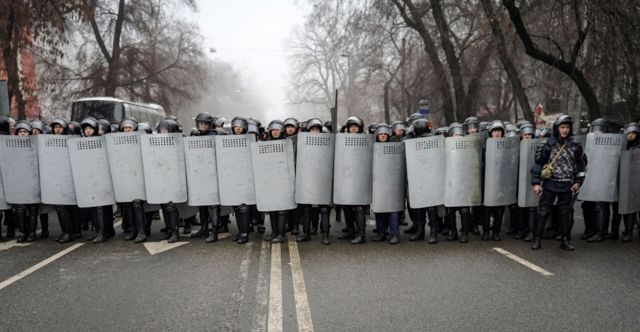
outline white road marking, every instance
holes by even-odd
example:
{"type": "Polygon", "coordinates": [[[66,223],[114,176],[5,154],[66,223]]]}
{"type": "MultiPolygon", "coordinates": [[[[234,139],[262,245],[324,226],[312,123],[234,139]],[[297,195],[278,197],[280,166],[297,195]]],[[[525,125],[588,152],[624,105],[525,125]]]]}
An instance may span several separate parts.
{"type": "Polygon", "coordinates": [[[314,330],[307,295],[298,247],[294,237],[290,236],[288,241],[293,283],[295,303],[296,305],[296,311],[298,326],[298,330],[301,331],[313,332],[314,330]]]}
{"type": "Polygon", "coordinates": [[[44,260],[33,266],[4,281],[0,285],[0,290],[1,290],[42,268],[58,259],[71,252],[84,245],[84,243],[77,243],[73,245],[44,260]]]}
{"type": "Polygon", "coordinates": [[[495,247],[494,250],[503,255],[525,266],[530,269],[539,273],[545,276],[553,276],[554,274],[528,261],[508,251],[501,248],[495,247]]]}
{"type": "MultiPolygon", "coordinates": [[[[240,283],[238,292],[233,294],[233,298],[238,305],[235,314],[237,321],[243,320],[245,318],[240,316],[240,305],[244,299],[244,294],[245,294],[251,259],[254,247],[250,244],[246,245],[248,249],[243,257],[243,259],[241,262],[239,271],[240,283]]],[[[230,329],[237,330],[237,327],[234,326],[230,329]]]]}
{"type": "Polygon", "coordinates": [[[259,260],[258,273],[256,289],[256,309],[253,320],[251,331],[259,332],[266,330],[268,315],[268,293],[269,289],[267,285],[268,281],[267,275],[269,266],[269,256],[270,242],[264,241],[262,243],[259,260]]]}
{"type": "Polygon", "coordinates": [[[268,325],[267,331],[274,332],[278,332],[283,331],[283,317],[282,284],[281,253],[281,247],[280,243],[273,243],[271,246],[271,268],[270,279],[269,302],[268,325]]]}
{"type": "Polygon", "coordinates": [[[15,247],[22,247],[27,246],[35,242],[29,242],[19,243],[18,244],[16,240],[12,240],[4,243],[0,243],[0,251],[8,250],[9,249],[15,247]]]}
{"type": "Polygon", "coordinates": [[[151,255],[155,255],[178,247],[190,243],[188,242],[182,242],[168,243],[168,241],[164,240],[157,242],[144,242],[144,246],[151,255]]]}

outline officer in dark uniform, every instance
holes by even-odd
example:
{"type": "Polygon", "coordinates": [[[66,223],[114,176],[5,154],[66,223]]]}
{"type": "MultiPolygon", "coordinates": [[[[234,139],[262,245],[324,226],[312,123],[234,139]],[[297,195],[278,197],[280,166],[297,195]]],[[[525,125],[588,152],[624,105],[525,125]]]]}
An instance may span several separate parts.
{"type": "MultiPolygon", "coordinates": [[[[163,240],[168,240],[169,243],[176,243],[179,239],[179,212],[175,203],[173,202],[170,202],[160,205],[163,213],[163,218],[165,222],[166,230],[163,240]]],[[[178,122],[169,118],[165,118],[159,122],[157,129],[159,134],[170,133],[177,133],[180,131],[178,122]]]]}
{"type": "MultiPolygon", "coordinates": [[[[124,241],[133,241],[135,243],[140,243],[145,242],[148,236],[149,236],[147,222],[145,215],[144,204],[144,200],[134,200],[134,201],[122,204],[123,214],[123,222],[126,218],[128,220],[130,232],[124,237],[124,241]]],[[[121,121],[119,127],[122,132],[133,132],[140,130],[139,125],[135,120],[129,118],[121,121]]]]}
{"type": "MultiPolygon", "coordinates": [[[[217,224],[218,206],[199,206],[199,214],[201,227],[199,231],[191,235],[192,238],[206,238],[204,242],[211,243],[218,241],[218,228],[217,224]],[[211,222],[211,231],[209,231],[209,225],[211,222]]],[[[195,119],[196,129],[195,135],[201,136],[216,135],[220,132],[214,128],[214,117],[205,111],[197,115],[195,119]]],[[[185,224],[191,221],[185,220],[185,224]]]]}
{"type": "MultiPolygon", "coordinates": [[[[347,228],[346,234],[339,237],[338,239],[351,239],[351,244],[360,244],[365,242],[366,236],[366,228],[365,207],[361,205],[343,205],[342,207],[344,211],[347,228]]],[[[364,123],[358,116],[350,116],[345,123],[346,132],[353,134],[364,134],[364,123]]]]}
{"type": "MultiPolygon", "coordinates": [[[[516,233],[515,239],[524,239],[525,242],[531,242],[533,239],[533,230],[536,217],[537,209],[536,207],[522,208],[517,207],[517,215],[518,213],[517,219],[512,218],[511,220],[517,220],[517,224],[515,227],[516,233]]],[[[533,139],[535,134],[535,128],[530,123],[526,123],[521,126],[519,130],[520,134],[520,140],[526,140],[533,139]]],[[[513,209],[511,213],[514,213],[513,209]]]]}
{"type": "MultiPolygon", "coordinates": [[[[284,125],[286,137],[292,141],[293,145],[294,156],[294,160],[296,159],[297,149],[297,134],[299,130],[299,121],[295,118],[290,117],[284,120],[284,125]]],[[[299,231],[299,226],[302,221],[302,214],[303,212],[301,207],[290,211],[287,217],[287,231],[290,231],[292,235],[298,235],[299,231]]]]}
{"type": "Polygon", "coordinates": [[[566,114],[562,114],[554,122],[552,136],[543,144],[537,147],[534,166],[532,170],[532,184],[534,192],[540,196],[537,219],[535,226],[533,243],[531,249],[536,250],[541,249],[541,239],[546,221],[550,215],[553,204],[556,199],[560,214],[561,249],[571,251],[575,249],[570,241],[572,222],[571,218],[572,210],[572,196],[580,187],[584,179],[585,164],[582,147],[579,143],[574,141],[572,137],[572,118],[566,114]],[[552,174],[544,174],[550,177],[544,179],[542,175],[543,167],[553,159],[556,159],[552,164],[552,174]]]}
{"type": "MultiPolygon", "coordinates": [[[[469,207],[448,207],[447,212],[446,221],[449,225],[450,233],[446,241],[452,241],[459,240],[460,243],[468,243],[468,234],[471,230],[471,216],[469,207]],[[456,217],[456,212],[460,213],[461,223],[461,229],[460,236],[458,236],[458,231],[456,217]]],[[[459,123],[455,122],[450,125],[447,135],[450,137],[463,137],[465,132],[463,126],[459,123]]]]}
{"type": "MultiPolygon", "coordinates": [[[[271,234],[266,236],[264,239],[273,243],[283,243],[286,239],[285,235],[286,229],[286,221],[289,211],[284,210],[282,211],[273,211],[269,212],[269,216],[271,227],[271,234]]],[[[266,131],[268,136],[267,140],[279,140],[286,139],[286,135],[284,131],[284,126],[282,120],[272,120],[269,124],[266,131]]]]}
{"type": "MultiPolygon", "coordinates": [[[[56,205],[55,207],[58,218],[62,232],[63,234],[55,240],[60,243],[68,243],[73,241],[74,239],[72,236],[73,228],[73,224],[72,217],[70,211],[69,206],[61,205],[56,205]]],[[[66,135],[69,133],[69,129],[68,122],[62,118],[58,117],[51,120],[49,124],[53,135],[66,135]]]]}
{"type": "MultiPolygon", "coordinates": [[[[17,204],[13,206],[15,211],[15,218],[22,234],[17,239],[17,243],[28,242],[34,242],[36,238],[36,230],[39,204],[17,204]]],[[[27,137],[31,135],[32,129],[31,125],[26,120],[19,120],[16,124],[14,131],[17,136],[27,137]]]]}
{"type": "MultiPolygon", "coordinates": [[[[501,241],[500,234],[505,208],[505,206],[494,206],[490,207],[484,206],[484,213],[485,213],[482,224],[483,232],[481,240],[486,241],[491,240],[497,241],[501,241]],[[493,223],[491,225],[491,219],[493,219],[493,223]]],[[[489,124],[488,129],[490,138],[502,138],[505,134],[505,127],[502,121],[498,120],[494,120],[489,124]]]]}
{"type": "MultiPolygon", "coordinates": [[[[433,244],[437,243],[438,230],[442,227],[442,221],[437,212],[437,206],[422,208],[411,208],[409,205],[409,213],[411,218],[416,226],[417,233],[408,239],[411,241],[419,241],[425,239],[425,230],[427,222],[427,216],[430,229],[428,243],[433,244]]],[[[404,137],[404,140],[408,140],[423,137],[430,137],[432,128],[430,121],[425,118],[419,118],[414,121],[412,125],[413,130],[404,137]]]]}
{"type": "MultiPolygon", "coordinates": [[[[387,230],[390,236],[389,244],[399,244],[399,221],[400,211],[393,212],[375,213],[377,234],[372,241],[377,242],[386,241],[387,230]]],[[[376,127],[374,132],[376,143],[384,143],[391,142],[392,131],[390,126],[384,123],[380,123],[376,127]]]]}
{"type": "MultiPolygon", "coordinates": [[[[640,149],[640,125],[635,122],[631,122],[625,126],[624,131],[627,141],[626,149],[631,150],[640,149]]],[[[623,232],[622,242],[627,242],[632,241],[633,235],[633,231],[634,227],[637,222],[637,213],[632,213],[628,214],[623,214],[622,217],[624,223],[625,229],[623,232]]]]}
{"type": "MultiPolygon", "coordinates": [[[[610,213],[609,213],[611,204],[608,202],[598,202],[584,201],[582,204],[583,212],[585,223],[585,230],[589,229],[590,236],[587,237],[587,242],[603,242],[609,235],[609,221],[610,213]]],[[[598,118],[591,123],[590,130],[591,133],[608,133],[608,121],[603,118],[598,118]]]]}
{"type": "MultiPolygon", "coordinates": [[[[242,204],[238,206],[234,206],[235,215],[239,233],[238,234],[235,241],[239,244],[243,244],[249,242],[249,233],[251,213],[249,205],[242,204]]],[[[232,119],[231,126],[232,134],[237,135],[242,135],[247,134],[249,124],[246,118],[242,117],[236,117],[232,119]]]]}
{"type": "MultiPolygon", "coordinates": [[[[40,213],[39,216],[41,226],[41,230],[40,239],[44,239],[48,238],[50,234],[49,232],[48,213],[40,213]]],[[[37,135],[44,134],[50,131],[49,127],[45,126],[43,122],[39,120],[35,120],[30,123],[32,130],[31,135],[37,135]]]]}

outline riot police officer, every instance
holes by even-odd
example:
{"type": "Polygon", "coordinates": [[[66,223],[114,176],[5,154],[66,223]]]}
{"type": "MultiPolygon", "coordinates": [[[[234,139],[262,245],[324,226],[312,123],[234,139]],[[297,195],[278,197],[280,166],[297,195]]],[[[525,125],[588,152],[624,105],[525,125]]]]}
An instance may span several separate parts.
{"type": "MultiPolygon", "coordinates": [[[[640,149],[640,125],[635,122],[631,122],[625,126],[624,131],[627,141],[626,149],[631,150],[640,149]]],[[[623,233],[622,241],[627,242],[631,241],[633,237],[633,231],[634,227],[637,222],[637,212],[635,213],[623,214],[622,217],[624,223],[625,229],[623,233]]]]}
{"type": "MultiPolygon", "coordinates": [[[[199,209],[200,224],[201,226],[198,232],[191,235],[192,238],[206,238],[204,242],[211,243],[216,242],[218,239],[217,215],[218,207],[216,206],[200,206],[199,209]],[[209,225],[211,222],[211,231],[209,231],[209,225]]],[[[195,120],[197,135],[201,136],[214,135],[218,134],[218,132],[215,128],[214,117],[205,111],[197,115],[194,120],[195,120]]],[[[192,222],[190,221],[196,217],[185,219],[185,226],[192,222]]]]}
{"type": "MultiPolygon", "coordinates": [[[[610,202],[600,202],[584,201],[582,204],[583,212],[585,223],[585,235],[587,242],[602,242],[609,236],[609,232],[610,202]],[[590,233],[590,237],[586,235],[590,233]]],[[[598,118],[591,123],[590,130],[591,133],[607,133],[609,125],[607,120],[603,118],[598,118]]]]}
{"type": "MultiPolygon", "coordinates": [[[[17,243],[28,242],[34,242],[36,238],[36,230],[39,204],[14,204],[15,214],[15,218],[22,234],[17,239],[17,243]]],[[[26,120],[18,120],[15,126],[15,135],[25,137],[30,136],[32,131],[31,125],[26,120]]]]}
{"type": "MultiPolygon", "coordinates": [[[[501,241],[500,234],[503,216],[505,210],[505,206],[492,206],[490,207],[484,206],[484,213],[485,213],[482,224],[483,228],[482,240],[486,241],[491,239],[495,241],[501,241]],[[491,219],[493,219],[493,224],[491,224],[491,219]]],[[[494,120],[489,124],[488,129],[490,138],[502,138],[505,134],[505,127],[502,121],[498,120],[494,120]]]]}
{"type": "MultiPolygon", "coordinates": [[[[49,232],[48,213],[40,212],[39,216],[41,227],[41,231],[40,238],[45,239],[49,237],[49,232]]],[[[32,128],[31,135],[38,135],[47,133],[50,131],[49,127],[45,126],[43,122],[39,120],[33,120],[30,124],[32,128]]]]}
{"type": "MultiPolygon", "coordinates": [[[[446,221],[449,225],[450,233],[446,241],[452,241],[459,240],[460,243],[468,243],[468,234],[471,230],[471,215],[469,207],[448,207],[447,212],[446,221]],[[456,217],[456,212],[459,213],[461,221],[461,231],[458,237],[458,231],[456,217]]],[[[448,137],[463,137],[465,133],[463,126],[459,123],[455,122],[449,125],[449,129],[447,133],[448,137]]]]}
{"type": "MultiPolygon", "coordinates": [[[[135,243],[144,243],[149,235],[148,230],[151,224],[147,225],[147,218],[145,217],[144,202],[145,201],[137,199],[130,202],[122,204],[123,214],[123,223],[126,218],[130,231],[124,238],[125,241],[132,241],[135,243]]],[[[121,121],[119,126],[120,132],[130,133],[140,130],[139,125],[134,119],[129,118],[121,121]]]]}
{"type": "Polygon", "coordinates": [[[464,120],[463,125],[465,131],[467,135],[478,133],[480,130],[480,125],[479,127],[480,122],[478,118],[474,116],[469,116],[471,117],[468,117],[464,120]]]}
{"type": "MultiPolygon", "coordinates": [[[[286,229],[286,221],[289,211],[284,210],[280,211],[273,211],[269,212],[269,216],[271,227],[271,234],[265,237],[265,241],[269,241],[273,243],[283,243],[286,239],[285,235],[286,229]]],[[[286,139],[284,124],[281,120],[274,120],[269,123],[267,128],[268,140],[279,140],[286,139]]],[[[302,237],[308,240],[303,233],[302,237]]]]}
{"type": "Polygon", "coordinates": [[[572,210],[572,196],[580,187],[584,179],[585,164],[581,145],[572,139],[572,128],[573,122],[570,116],[562,113],[554,122],[552,136],[543,144],[537,147],[535,157],[535,164],[532,170],[532,188],[536,194],[540,195],[537,218],[535,226],[533,243],[531,249],[536,250],[541,249],[541,238],[547,218],[550,216],[553,203],[556,199],[560,214],[561,249],[570,251],[575,250],[570,241],[572,222],[571,218],[572,210]],[[543,172],[544,166],[547,166],[547,171],[543,172]]]}
{"type": "MultiPolygon", "coordinates": [[[[338,239],[350,239],[352,244],[361,244],[365,242],[366,238],[366,230],[365,207],[361,205],[342,205],[342,209],[344,210],[347,229],[346,234],[339,237],[338,239]]],[[[345,123],[346,132],[352,134],[364,134],[364,123],[358,116],[350,116],[345,123]]]]}
{"type": "MultiPolygon", "coordinates": [[[[239,233],[233,239],[239,244],[243,244],[249,242],[249,233],[251,213],[250,208],[247,204],[242,204],[234,207],[235,215],[239,233]]],[[[242,117],[234,117],[231,122],[231,130],[234,135],[243,135],[247,133],[249,124],[246,118],[242,117]]]]}
{"type": "MultiPolygon", "coordinates": [[[[55,207],[58,218],[62,232],[63,234],[55,240],[60,243],[68,243],[74,240],[72,234],[74,226],[70,210],[70,206],[60,205],[56,205],[55,207]]],[[[54,135],[68,135],[69,129],[68,122],[62,118],[58,117],[51,120],[49,124],[51,130],[54,135]]]]}
{"type": "MultiPolygon", "coordinates": [[[[113,228],[112,205],[104,206],[93,207],[88,209],[91,217],[96,234],[88,237],[86,239],[95,243],[100,243],[104,242],[115,235],[115,231],[113,228]]],[[[80,126],[84,137],[94,137],[99,136],[99,123],[94,117],[87,117],[81,121],[80,126]]]]}
{"type": "MultiPolygon", "coordinates": [[[[515,227],[516,235],[515,239],[524,239],[525,242],[531,242],[533,239],[533,233],[534,225],[536,217],[537,209],[536,207],[529,207],[527,208],[517,208],[517,212],[511,212],[519,214],[518,215],[516,220],[512,216],[512,221],[517,220],[517,224],[515,227]]],[[[525,123],[519,129],[521,140],[528,140],[533,139],[535,134],[535,130],[533,126],[529,123],[525,123]]]]}
{"type": "MultiPolygon", "coordinates": [[[[376,222],[377,236],[372,240],[375,242],[385,241],[387,230],[390,236],[389,244],[399,244],[399,223],[400,211],[394,212],[385,212],[381,213],[377,212],[375,214],[376,222]]],[[[377,143],[384,143],[391,142],[392,129],[389,125],[382,123],[377,125],[374,132],[375,138],[377,143]]]]}
{"type": "Polygon", "coordinates": [[[391,125],[392,136],[391,136],[390,140],[393,142],[399,142],[403,140],[406,135],[406,128],[405,124],[401,121],[394,121],[391,125]]]}
{"type": "MultiPolygon", "coordinates": [[[[437,237],[439,229],[441,229],[441,219],[438,215],[437,206],[433,206],[424,208],[413,208],[409,205],[409,212],[410,216],[413,221],[417,231],[415,235],[409,238],[410,241],[419,241],[425,239],[425,230],[427,222],[427,216],[430,229],[428,243],[433,244],[437,243],[438,238],[437,237]]],[[[405,136],[405,140],[423,137],[427,137],[431,136],[431,123],[425,118],[421,118],[414,121],[412,126],[414,130],[405,136]]]]}
{"type": "MultiPolygon", "coordinates": [[[[179,239],[179,212],[175,203],[173,202],[169,202],[160,205],[163,213],[163,218],[165,222],[166,231],[163,239],[171,243],[177,242],[179,239]]],[[[178,122],[169,118],[165,118],[159,122],[157,129],[159,134],[172,133],[177,133],[180,131],[178,122]]]]}

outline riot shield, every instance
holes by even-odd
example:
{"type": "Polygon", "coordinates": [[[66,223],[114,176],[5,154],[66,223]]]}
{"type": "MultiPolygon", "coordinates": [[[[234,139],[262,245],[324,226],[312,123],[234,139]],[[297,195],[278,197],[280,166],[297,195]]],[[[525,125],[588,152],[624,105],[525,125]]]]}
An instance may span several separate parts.
{"type": "Polygon", "coordinates": [[[184,148],[183,137],[177,133],[172,134],[154,134],[141,136],[142,157],[147,201],[152,204],[181,203],[187,201],[187,194],[184,155],[184,148]]]}
{"type": "Polygon", "coordinates": [[[251,205],[256,204],[256,200],[253,175],[250,144],[255,142],[255,135],[249,134],[245,135],[225,135],[215,136],[216,162],[217,169],[220,201],[220,205],[235,206],[243,204],[251,205]]]}
{"type": "Polygon", "coordinates": [[[38,158],[42,203],[54,205],[75,205],[77,204],[72,173],[68,149],[67,148],[67,140],[73,138],[73,136],[47,135],[38,135],[37,143],[38,147],[38,158]]]}
{"type": "Polygon", "coordinates": [[[503,138],[488,138],[486,146],[485,171],[484,192],[484,206],[504,206],[513,204],[517,202],[518,167],[520,146],[518,137],[505,137],[503,138]]]}
{"type": "Polygon", "coordinates": [[[406,140],[404,141],[405,147],[409,202],[412,208],[420,208],[436,206],[444,204],[445,168],[445,136],[433,136],[406,140]]]}
{"type": "Polygon", "coordinates": [[[373,141],[373,136],[366,134],[336,134],[334,169],[333,200],[335,204],[342,205],[369,205],[371,201],[372,177],[373,141]]]}
{"type": "Polygon", "coordinates": [[[332,195],[334,156],[335,138],[335,134],[313,133],[298,133],[296,172],[295,195],[295,201],[299,204],[317,204],[328,205],[332,203],[332,195]]]}
{"type": "Polygon", "coordinates": [[[112,205],[116,203],[113,191],[107,155],[105,137],[88,137],[84,138],[72,138],[67,141],[74,185],[76,189],[76,193],[77,205],[81,208],[85,208],[112,205]]]}
{"type": "Polygon", "coordinates": [[[400,142],[390,142],[388,143],[375,143],[373,151],[372,192],[371,210],[375,213],[396,212],[403,211],[405,206],[405,187],[406,175],[404,143],[400,142]]]}
{"type": "Polygon", "coordinates": [[[466,137],[449,137],[445,139],[445,192],[444,205],[448,207],[454,207],[477,206],[482,204],[482,190],[481,186],[482,180],[481,164],[483,140],[479,137],[475,136],[470,136],[466,137]]]}
{"type": "Polygon", "coordinates": [[[146,194],[143,169],[141,147],[141,134],[137,132],[135,133],[115,133],[106,135],[107,148],[109,159],[109,164],[114,190],[115,198],[117,202],[131,202],[136,199],[141,200],[146,200],[146,194]]]}
{"type": "Polygon", "coordinates": [[[30,137],[12,136],[0,136],[0,170],[2,175],[6,201],[11,204],[37,204],[41,203],[40,192],[40,182],[38,166],[37,147],[37,136],[30,137]]]}
{"type": "Polygon", "coordinates": [[[531,171],[535,163],[535,151],[540,139],[523,139],[520,143],[518,190],[518,206],[522,208],[537,207],[539,198],[532,190],[531,181],[532,176],[531,171]]]}
{"type": "Polygon", "coordinates": [[[257,207],[258,211],[265,212],[288,210],[295,209],[297,205],[295,202],[295,168],[293,152],[293,145],[291,139],[260,142],[251,143],[251,155],[257,207]]]}
{"type": "Polygon", "coordinates": [[[186,138],[184,140],[187,187],[188,191],[188,204],[191,206],[205,206],[218,205],[220,202],[218,191],[218,181],[216,165],[215,136],[195,136],[186,138]]]}
{"type": "MultiPolygon", "coordinates": [[[[0,211],[9,209],[12,207],[6,202],[5,198],[5,195],[3,186],[0,186],[0,211]]],[[[0,185],[3,182],[1,176],[0,177],[0,185]]]]}
{"type": "Polygon", "coordinates": [[[585,201],[606,202],[614,202],[618,200],[618,174],[621,151],[624,143],[626,141],[624,136],[620,134],[601,134],[589,133],[587,137],[585,145],[585,153],[587,157],[587,161],[586,177],[578,195],[578,199],[585,201]]]}
{"type": "Polygon", "coordinates": [[[621,214],[628,214],[640,211],[640,149],[633,149],[635,150],[623,151],[621,154],[620,164],[619,191],[619,199],[618,212],[621,214]]]}

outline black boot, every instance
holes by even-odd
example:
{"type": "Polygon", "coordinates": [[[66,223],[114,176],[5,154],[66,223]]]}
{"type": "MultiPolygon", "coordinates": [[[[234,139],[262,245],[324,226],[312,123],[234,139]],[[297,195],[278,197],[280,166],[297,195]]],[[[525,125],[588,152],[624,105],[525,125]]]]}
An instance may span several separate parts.
{"type": "Polygon", "coordinates": [[[246,205],[243,204],[237,208],[236,213],[236,219],[239,233],[236,242],[239,244],[244,244],[248,242],[249,231],[250,225],[250,208],[246,205]]]}
{"type": "Polygon", "coordinates": [[[41,232],[40,237],[41,239],[45,239],[49,237],[50,236],[49,229],[48,218],[48,214],[40,214],[39,216],[41,227],[41,232]]]}
{"type": "Polygon", "coordinates": [[[26,241],[29,242],[35,242],[36,238],[37,219],[38,215],[38,207],[37,205],[30,207],[30,211],[28,221],[28,229],[26,241]]]}
{"type": "Polygon", "coordinates": [[[16,243],[21,243],[26,242],[28,230],[27,213],[25,205],[18,205],[15,209],[14,217],[19,229],[21,233],[16,239],[16,243]]]}
{"type": "Polygon", "coordinates": [[[487,215],[486,214],[482,220],[482,233],[481,240],[484,241],[489,241],[491,238],[491,233],[490,224],[491,218],[487,215]]]}
{"type": "Polygon", "coordinates": [[[303,232],[296,238],[296,242],[303,242],[310,241],[311,239],[310,235],[311,229],[311,210],[312,210],[311,206],[307,205],[306,205],[302,208],[303,214],[303,232]]]}
{"type": "Polygon", "coordinates": [[[174,203],[170,203],[166,208],[168,218],[167,231],[169,235],[168,239],[168,243],[174,243],[179,241],[179,216],[177,208],[174,203]]]}
{"type": "Polygon", "coordinates": [[[531,249],[533,250],[537,250],[541,249],[541,237],[537,236],[534,236],[532,242],[531,249]]]}
{"type": "Polygon", "coordinates": [[[467,243],[468,241],[468,235],[470,231],[471,227],[471,217],[470,213],[466,212],[462,212],[461,215],[461,223],[462,229],[459,240],[460,243],[467,243]]]}
{"type": "Polygon", "coordinates": [[[625,228],[624,232],[623,233],[622,242],[628,242],[632,241],[633,235],[633,224],[632,215],[628,214],[630,215],[624,215],[623,217],[623,221],[625,228]]]}
{"type": "Polygon", "coordinates": [[[436,244],[438,241],[437,236],[438,238],[438,231],[434,227],[430,227],[430,232],[428,240],[428,244],[436,244]]]}
{"type": "Polygon", "coordinates": [[[596,201],[594,210],[595,216],[595,222],[596,232],[592,236],[587,239],[587,242],[593,243],[594,242],[604,242],[604,233],[607,231],[603,228],[605,227],[605,214],[600,203],[596,201]]]}
{"type": "Polygon", "coordinates": [[[56,241],[60,243],[68,243],[73,241],[73,237],[71,235],[71,217],[68,210],[66,206],[56,206],[56,211],[60,225],[60,227],[63,233],[56,241]]]}
{"type": "Polygon", "coordinates": [[[105,218],[104,211],[100,207],[92,208],[92,220],[94,220],[96,229],[97,235],[92,241],[94,243],[101,243],[105,242],[107,238],[105,232],[105,218]]]}
{"type": "Polygon", "coordinates": [[[573,245],[570,242],[567,236],[563,236],[560,244],[560,248],[567,251],[574,251],[575,249],[573,245]]]}
{"type": "Polygon", "coordinates": [[[357,232],[357,236],[349,243],[354,244],[361,244],[365,242],[366,230],[366,222],[364,212],[364,208],[361,206],[357,206],[355,209],[356,226],[357,232]]]}
{"type": "Polygon", "coordinates": [[[327,206],[321,206],[320,209],[320,229],[322,233],[322,244],[325,245],[329,245],[330,243],[329,237],[330,231],[330,208],[327,206]]]}
{"type": "Polygon", "coordinates": [[[143,203],[138,201],[132,203],[132,208],[133,214],[132,212],[133,219],[136,225],[137,231],[137,235],[133,241],[136,243],[142,243],[146,241],[148,236],[147,229],[147,221],[144,209],[143,203]]]}
{"type": "MultiPolygon", "coordinates": [[[[200,228],[196,233],[192,234],[191,233],[191,238],[205,238],[209,235],[209,231],[208,227],[211,219],[212,219],[209,212],[209,207],[205,206],[201,206],[200,208],[199,206],[200,224],[200,228]]],[[[215,223],[214,226],[215,228],[215,223]]]]}
{"type": "Polygon", "coordinates": [[[408,241],[419,241],[424,240],[425,236],[425,228],[426,220],[422,219],[418,219],[414,221],[414,225],[416,226],[416,230],[415,235],[411,236],[408,241]]]}
{"type": "Polygon", "coordinates": [[[277,226],[278,232],[276,236],[272,241],[272,243],[282,243],[286,241],[285,233],[286,229],[287,217],[287,212],[285,211],[279,211],[276,218],[277,222],[277,226]]]}
{"type": "Polygon", "coordinates": [[[454,241],[458,240],[458,233],[455,212],[452,212],[451,214],[446,217],[445,218],[445,222],[449,223],[448,224],[448,227],[450,231],[446,241],[454,241]]]}
{"type": "Polygon", "coordinates": [[[278,235],[277,218],[277,214],[274,212],[270,212],[269,215],[269,221],[271,228],[271,233],[266,235],[265,234],[264,241],[269,242],[270,242],[278,235]]]}

